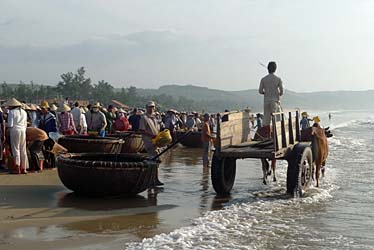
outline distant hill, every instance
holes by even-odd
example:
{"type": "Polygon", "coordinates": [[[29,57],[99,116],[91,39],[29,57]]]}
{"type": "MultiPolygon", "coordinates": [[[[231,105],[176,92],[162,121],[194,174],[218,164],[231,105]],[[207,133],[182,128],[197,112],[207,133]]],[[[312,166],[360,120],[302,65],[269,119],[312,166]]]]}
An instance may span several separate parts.
{"type": "MultiPolygon", "coordinates": [[[[204,109],[211,112],[221,111],[225,109],[242,109],[248,106],[255,111],[262,110],[262,105],[263,97],[259,94],[257,89],[244,90],[240,91],[226,91],[190,85],[164,85],[157,89],[137,89],[137,93],[142,96],[157,95],[165,94],[177,97],[182,96],[197,103],[204,109]]],[[[374,109],[374,90],[362,91],[339,91],[323,92],[301,93],[285,90],[285,94],[282,98],[282,108],[320,109],[322,110],[351,109],[374,109]]]]}

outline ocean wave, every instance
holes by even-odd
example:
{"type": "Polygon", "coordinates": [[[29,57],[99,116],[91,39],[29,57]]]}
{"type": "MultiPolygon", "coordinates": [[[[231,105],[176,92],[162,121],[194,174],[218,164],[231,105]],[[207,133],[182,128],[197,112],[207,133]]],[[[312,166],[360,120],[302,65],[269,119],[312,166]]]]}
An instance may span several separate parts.
{"type": "Polygon", "coordinates": [[[349,120],[351,121],[347,121],[336,124],[331,123],[329,126],[331,130],[339,129],[342,128],[355,126],[359,125],[359,121],[357,120],[349,120]]]}
{"type": "Polygon", "coordinates": [[[318,230],[305,230],[303,224],[297,222],[304,219],[313,219],[311,214],[307,212],[309,206],[331,199],[333,190],[338,188],[332,175],[323,179],[321,184],[323,188],[317,188],[311,187],[303,198],[290,199],[285,194],[285,190],[286,168],[280,168],[278,174],[280,181],[271,185],[267,190],[252,193],[254,196],[245,200],[236,201],[221,210],[208,212],[203,216],[193,220],[192,225],[178,229],[166,234],[157,235],[152,238],[147,238],[140,242],[127,245],[128,249],[216,249],[266,249],[268,242],[279,242],[284,246],[288,245],[292,249],[292,245],[297,244],[292,237],[300,237],[309,239],[311,244],[318,240],[322,241],[326,240],[319,234],[318,230]],[[299,234],[310,234],[307,236],[299,234]]]}
{"type": "Polygon", "coordinates": [[[352,127],[350,128],[364,127],[368,127],[370,128],[374,126],[374,117],[372,116],[362,119],[354,119],[350,120],[335,124],[334,123],[330,123],[329,125],[330,129],[334,130],[343,128],[352,127]]]}

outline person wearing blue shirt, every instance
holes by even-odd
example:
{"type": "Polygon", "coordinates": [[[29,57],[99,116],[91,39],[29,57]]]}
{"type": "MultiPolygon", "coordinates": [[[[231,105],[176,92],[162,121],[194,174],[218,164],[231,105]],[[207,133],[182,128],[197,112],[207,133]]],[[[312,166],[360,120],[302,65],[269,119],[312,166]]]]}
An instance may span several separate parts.
{"type": "Polygon", "coordinates": [[[262,126],[262,116],[259,112],[257,115],[257,118],[256,123],[257,123],[255,127],[255,128],[260,129],[262,126]]]}
{"type": "Polygon", "coordinates": [[[310,122],[309,124],[310,119],[308,119],[308,115],[307,112],[302,112],[302,118],[300,122],[301,128],[302,130],[310,127],[310,122]]]}
{"type": "MultiPolygon", "coordinates": [[[[43,130],[47,133],[48,137],[50,132],[57,132],[57,123],[56,118],[49,110],[49,105],[47,101],[43,101],[40,106],[42,114],[41,115],[39,123],[38,128],[43,130]]],[[[46,166],[48,166],[52,168],[55,167],[55,155],[49,151],[53,150],[52,149],[54,145],[54,141],[50,138],[46,140],[45,139],[43,149],[43,153],[45,160],[46,166]]]]}

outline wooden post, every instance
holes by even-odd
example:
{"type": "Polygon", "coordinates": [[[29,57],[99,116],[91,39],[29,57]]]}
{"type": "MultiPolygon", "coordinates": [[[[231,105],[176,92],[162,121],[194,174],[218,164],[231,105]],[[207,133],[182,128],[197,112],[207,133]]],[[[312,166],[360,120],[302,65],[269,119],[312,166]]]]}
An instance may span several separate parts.
{"type": "Polygon", "coordinates": [[[289,129],[289,144],[294,144],[295,140],[294,141],[293,125],[292,116],[292,112],[289,112],[289,127],[288,125],[289,129]]]}
{"type": "Polygon", "coordinates": [[[218,112],[217,117],[217,126],[216,143],[216,148],[215,148],[217,155],[220,155],[221,151],[221,127],[220,129],[221,125],[221,116],[218,112]]]}
{"type": "Polygon", "coordinates": [[[286,135],[285,120],[284,114],[282,111],[281,118],[281,130],[282,144],[282,148],[286,148],[287,146],[286,135]]]}
{"type": "Polygon", "coordinates": [[[277,132],[276,127],[276,119],[275,115],[272,115],[272,124],[273,136],[274,146],[274,150],[276,153],[279,149],[279,145],[277,132]]]}
{"type": "Polygon", "coordinates": [[[296,141],[299,142],[301,141],[301,137],[300,124],[299,116],[299,112],[297,109],[296,114],[296,141]]]}

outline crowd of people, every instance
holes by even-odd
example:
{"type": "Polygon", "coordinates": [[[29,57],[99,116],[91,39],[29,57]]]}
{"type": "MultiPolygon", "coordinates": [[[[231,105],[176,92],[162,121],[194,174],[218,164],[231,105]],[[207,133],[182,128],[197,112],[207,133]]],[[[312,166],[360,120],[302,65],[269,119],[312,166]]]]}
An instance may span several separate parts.
{"type": "MultiPolygon", "coordinates": [[[[166,128],[170,131],[173,141],[177,140],[177,131],[182,129],[198,131],[199,130],[207,131],[206,123],[210,132],[215,129],[215,120],[213,115],[205,114],[200,114],[196,112],[179,112],[173,109],[163,112],[156,112],[156,104],[152,101],[146,104],[145,109],[141,108],[136,108],[129,110],[111,105],[105,107],[101,103],[90,104],[86,106],[82,105],[78,102],[73,103],[69,103],[68,99],[60,104],[56,103],[51,104],[46,101],[42,101],[40,105],[23,103],[13,98],[3,105],[0,116],[1,132],[2,139],[1,144],[2,149],[7,145],[16,169],[20,169],[20,173],[27,173],[27,171],[41,171],[39,155],[42,151],[44,158],[44,167],[55,167],[55,157],[51,151],[57,139],[51,137],[59,135],[94,135],[103,137],[118,131],[137,131],[142,134],[148,154],[151,156],[155,154],[155,148],[151,146],[150,140],[166,128]],[[150,107],[154,107],[150,113],[150,107]]],[[[1,167],[5,168],[5,160],[1,154],[2,163],[1,167]]],[[[205,135],[202,142],[207,141],[207,136],[205,135]]]]}

